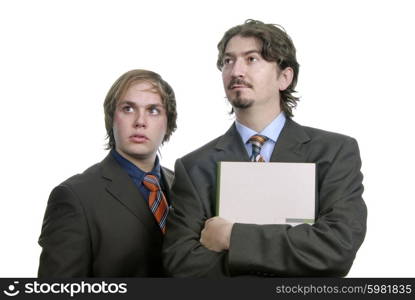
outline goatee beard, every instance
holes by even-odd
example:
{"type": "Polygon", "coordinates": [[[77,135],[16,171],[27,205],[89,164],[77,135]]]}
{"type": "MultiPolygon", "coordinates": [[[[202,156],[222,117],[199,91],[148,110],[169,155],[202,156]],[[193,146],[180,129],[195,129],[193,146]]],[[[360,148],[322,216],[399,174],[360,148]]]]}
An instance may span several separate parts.
{"type": "Polygon", "coordinates": [[[242,109],[246,109],[252,106],[254,101],[251,99],[245,99],[241,97],[241,93],[238,91],[236,94],[235,98],[229,100],[231,104],[234,108],[242,109]]]}

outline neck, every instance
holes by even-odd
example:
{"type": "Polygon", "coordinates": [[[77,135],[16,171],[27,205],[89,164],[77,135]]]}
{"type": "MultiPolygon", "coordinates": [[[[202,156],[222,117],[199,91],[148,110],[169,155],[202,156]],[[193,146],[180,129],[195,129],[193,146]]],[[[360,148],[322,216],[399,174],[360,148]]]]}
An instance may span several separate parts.
{"type": "Polygon", "coordinates": [[[153,154],[149,156],[141,156],[139,157],[130,155],[118,149],[116,149],[119,154],[132,163],[140,169],[145,172],[149,172],[153,170],[156,159],[156,153],[153,154]]]}
{"type": "Polygon", "coordinates": [[[145,172],[149,172],[153,170],[155,161],[155,157],[152,159],[145,160],[141,159],[130,159],[131,162],[143,171],[145,172]]]}
{"type": "Polygon", "coordinates": [[[260,132],[267,126],[279,115],[281,111],[279,106],[275,106],[275,108],[270,110],[258,108],[254,106],[246,109],[242,109],[234,108],[235,112],[236,118],[240,123],[257,132],[260,132]]]}

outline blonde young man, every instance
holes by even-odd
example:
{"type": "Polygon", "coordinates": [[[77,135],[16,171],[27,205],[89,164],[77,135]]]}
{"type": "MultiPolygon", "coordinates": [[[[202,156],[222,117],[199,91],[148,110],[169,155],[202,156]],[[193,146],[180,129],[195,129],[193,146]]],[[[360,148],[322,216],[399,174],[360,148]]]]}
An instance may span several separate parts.
{"type": "Polygon", "coordinates": [[[162,143],[167,141],[176,127],[176,103],[173,88],[156,73],[145,70],[132,70],[122,75],[113,85],[109,91],[104,102],[105,122],[108,138],[109,153],[104,160],[83,172],[68,179],[59,185],[52,191],[47,206],[39,242],[42,248],[38,276],[43,277],[161,277],[165,275],[162,265],[161,254],[162,242],[166,228],[165,220],[169,212],[169,191],[173,178],[173,173],[160,165],[157,152],[162,143]]]}

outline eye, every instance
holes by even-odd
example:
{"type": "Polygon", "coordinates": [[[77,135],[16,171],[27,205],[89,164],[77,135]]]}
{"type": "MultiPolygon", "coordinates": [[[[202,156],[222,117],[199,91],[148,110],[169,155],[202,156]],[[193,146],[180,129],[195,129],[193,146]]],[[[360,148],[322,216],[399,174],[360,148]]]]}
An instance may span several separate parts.
{"type": "Polygon", "coordinates": [[[250,56],[247,58],[248,62],[252,63],[258,61],[258,58],[253,56],[250,56]]]}
{"type": "Polygon", "coordinates": [[[125,112],[130,113],[128,112],[133,112],[134,110],[132,106],[128,105],[125,105],[121,107],[122,111],[125,112]]]}
{"type": "Polygon", "coordinates": [[[160,109],[156,106],[150,106],[148,110],[151,115],[159,115],[161,113],[160,109]]]}
{"type": "Polygon", "coordinates": [[[231,58],[227,57],[223,59],[223,64],[226,65],[231,64],[233,61],[231,58]]]}

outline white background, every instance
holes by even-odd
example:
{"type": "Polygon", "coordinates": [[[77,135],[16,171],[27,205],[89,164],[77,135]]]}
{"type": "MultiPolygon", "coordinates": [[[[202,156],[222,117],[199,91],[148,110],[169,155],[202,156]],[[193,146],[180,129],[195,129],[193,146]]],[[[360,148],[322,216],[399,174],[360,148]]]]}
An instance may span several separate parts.
{"type": "Polygon", "coordinates": [[[362,156],[365,190],[364,197],[369,211],[367,237],[357,256],[349,277],[415,277],[414,204],[414,175],[415,165],[413,141],[415,24],[411,1],[279,1],[275,0],[235,1],[94,1],[9,1],[0,3],[0,127],[2,131],[0,153],[0,229],[1,235],[0,258],[0,277],[36,277],[40,248],[37,243],[47,199],[52,188],[70,176],[101,160],[107,154],[103,147],[105,134],[102,103],[111,84],[125,71],[136,68],[147,68],[160,73],[175,89],[178,105],[178,129],[162,150],[162,165],[173,168],[175,159],[202,145],[226,131],[232,121],[224,96],[220,72],[216,69],[217,43],[227,29],[250,18],[283,25],[295,42],[301,67],[297,89],[302,97],[294,118],[299,123],[353,136],[358,140],[362,156]]]}

